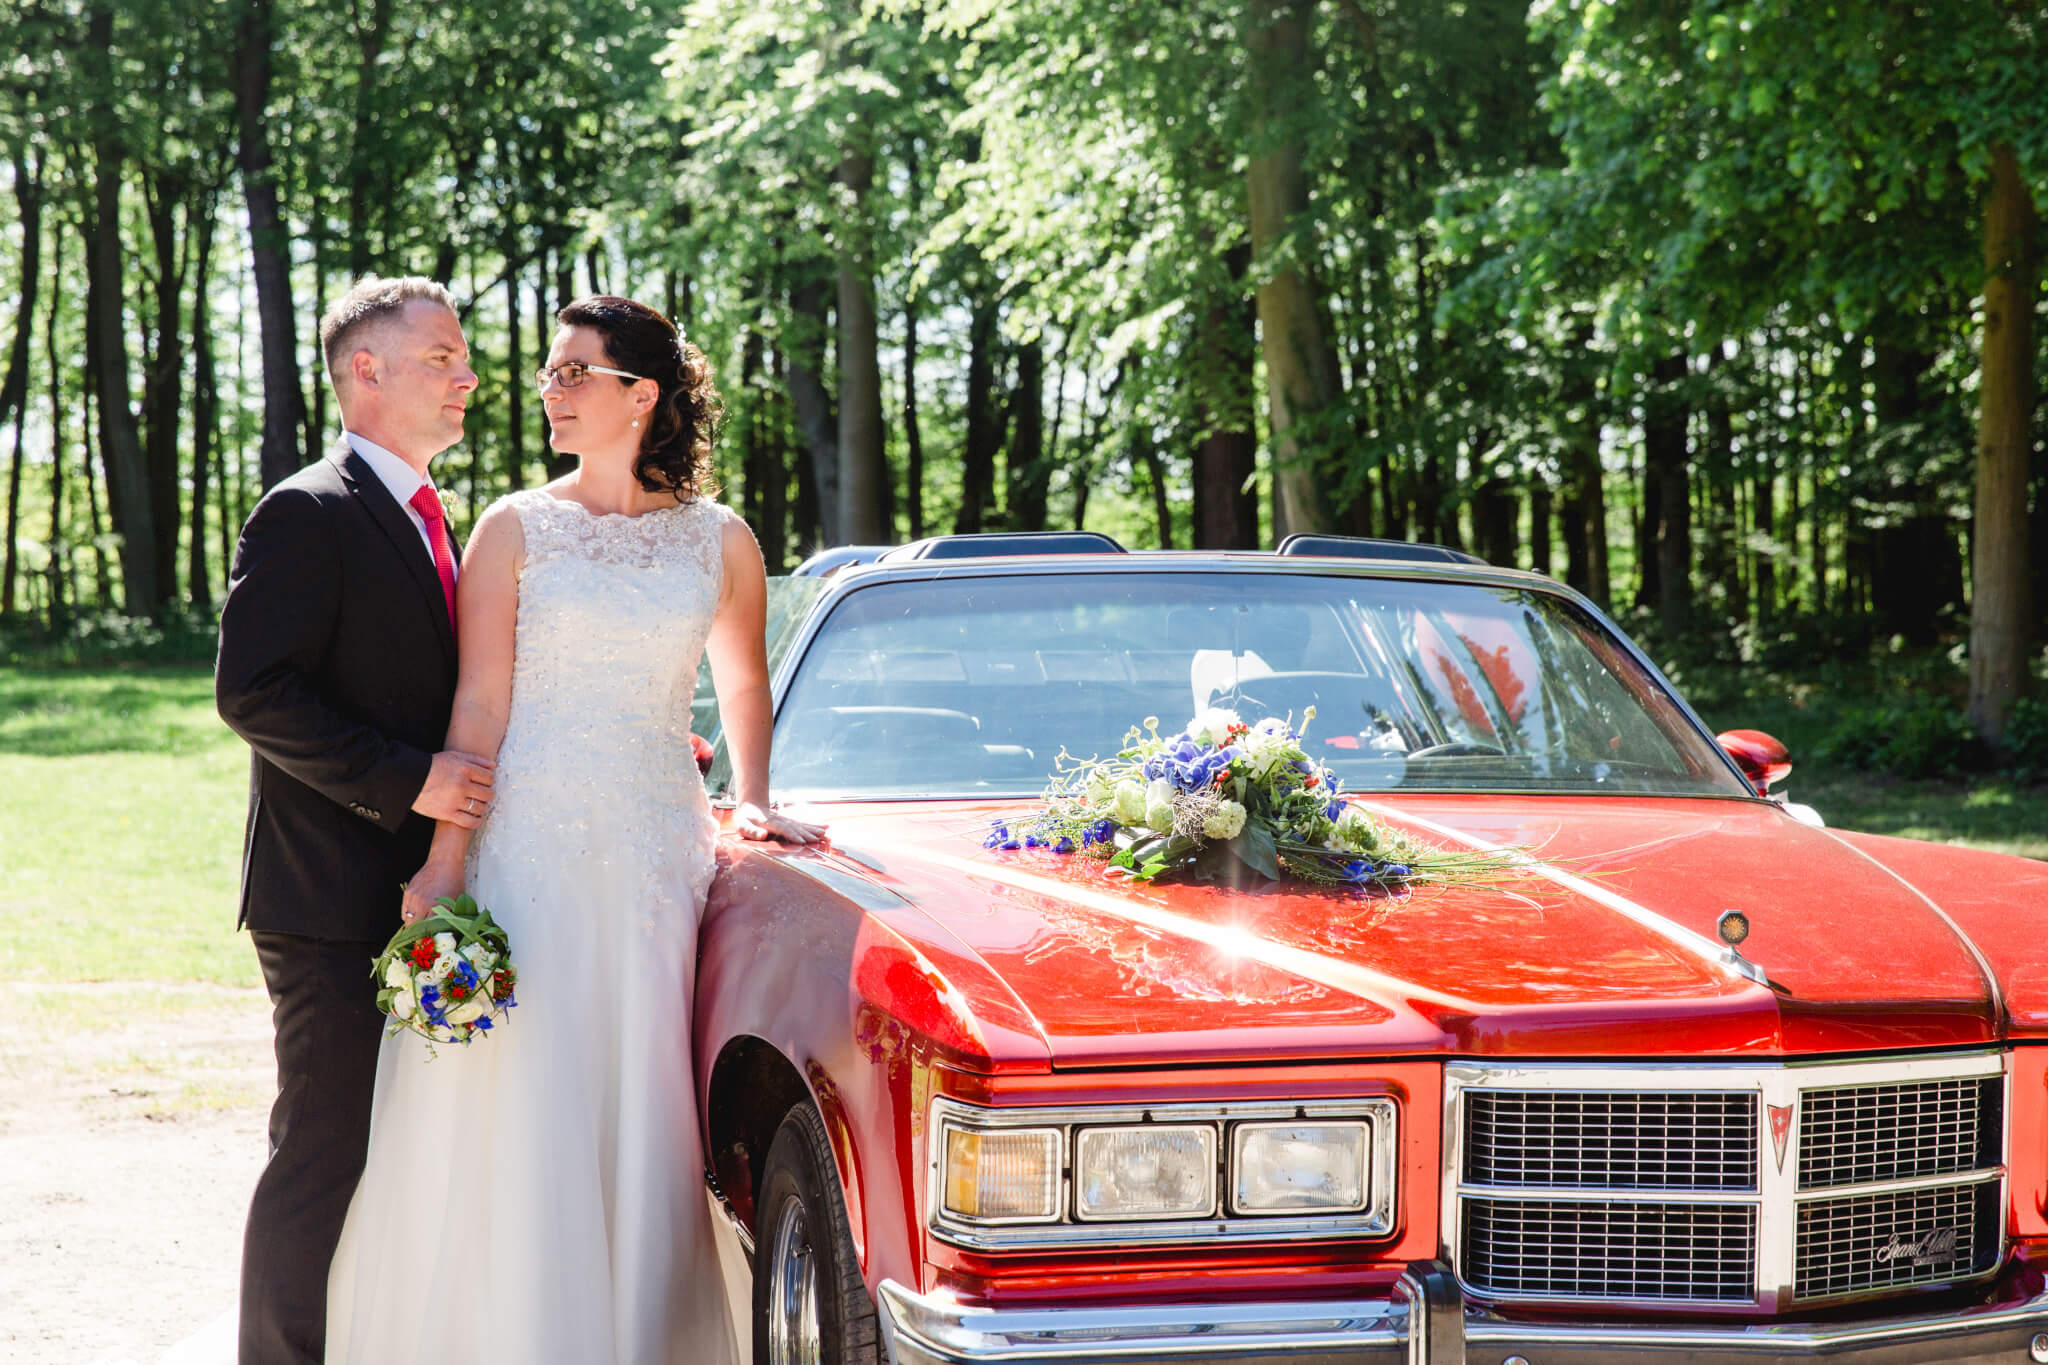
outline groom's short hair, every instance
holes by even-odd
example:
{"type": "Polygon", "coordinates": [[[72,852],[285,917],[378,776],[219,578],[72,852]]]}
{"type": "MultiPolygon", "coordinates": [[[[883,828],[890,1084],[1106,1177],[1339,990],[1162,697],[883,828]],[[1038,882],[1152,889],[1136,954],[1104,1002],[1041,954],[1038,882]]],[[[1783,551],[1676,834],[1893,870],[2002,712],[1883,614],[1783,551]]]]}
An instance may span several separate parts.
{"type": "Polygon", "coordinates": [[[319,322],[318,335],[329,378],[338,387],[348,359],[358,347],[367,333],[386,322],[396,320],[412,300],[425,299],[439,304],[455,314],[458,310],[451,293],[440,283],[425,277],[413,276],[382,278],[373,274],[361,277],[329,307],[319,322]]]}

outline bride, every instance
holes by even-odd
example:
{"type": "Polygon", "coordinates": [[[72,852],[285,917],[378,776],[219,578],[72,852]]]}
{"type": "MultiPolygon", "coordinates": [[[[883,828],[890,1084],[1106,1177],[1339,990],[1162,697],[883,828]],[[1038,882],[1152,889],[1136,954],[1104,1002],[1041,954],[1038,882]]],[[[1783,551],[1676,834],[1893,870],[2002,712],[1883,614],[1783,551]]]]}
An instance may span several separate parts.
{"type": "Polygon", "coordinates": [[[690,706],[700,655],[709,654],[740,799],[733,826],[743,838],[812,842],[823,830],[771,810],[767,788],[771,713],[764,645],[765,577],[760,551],[742,520],[705,492],[717,400],[705,358],[659,313],[622,297],[596,296],[566,306],[539,382],[555,451],[580,455],[580,468],[555,483],[501,499],[478,521],[458,582],[460,672],[448,744],[497,759],[497,799],[476,834],[445,822],[403,900],[409,922],[465,888],[507,928],[520,976],[517,1013],[479,1045],[429,1053],[410,1035],[385,1040],[379,1060],[369,1153],[329,1278],[329,1362],[613,1362],[617,1365],[724,1365],[734,1357],[705,1202],[690,1053],[696,924],[712,874],[716,827],[689,745],[690,706]]]}

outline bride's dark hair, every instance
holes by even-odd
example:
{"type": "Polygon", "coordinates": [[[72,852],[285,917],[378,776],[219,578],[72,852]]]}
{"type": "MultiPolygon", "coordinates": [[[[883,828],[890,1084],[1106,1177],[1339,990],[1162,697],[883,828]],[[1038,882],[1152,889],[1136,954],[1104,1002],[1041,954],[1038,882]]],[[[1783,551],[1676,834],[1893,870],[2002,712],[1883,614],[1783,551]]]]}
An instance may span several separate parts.
{"type": "MultiPolygon", "coordinates": [[[[671,492],[683,503],[717,492],[711,469],[711,452],[723,412],[706,357],[662,314],[633,300],[611,295],[593,295],[573,301],[556,314],[561,325],[586,327],[600,333],[609,364],[658,383],[659,394],[649,416],[634,467],[635,476],[647,492],[671,492]]],[[[635,382],[603,376],[621,385],[635,382]]]]}

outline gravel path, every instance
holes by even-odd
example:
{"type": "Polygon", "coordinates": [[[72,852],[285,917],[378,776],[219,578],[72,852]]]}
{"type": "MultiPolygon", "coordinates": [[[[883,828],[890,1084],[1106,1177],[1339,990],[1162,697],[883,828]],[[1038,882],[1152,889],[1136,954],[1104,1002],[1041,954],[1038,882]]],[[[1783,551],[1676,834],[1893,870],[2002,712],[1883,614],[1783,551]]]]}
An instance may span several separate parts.
{"type": "Polygon", "coordinates": [[[181,1342],[176,1365],[228,1365],[230,1341],[221,1331],[234,1303],[246,1201],[264,1157],[264,1126],[273,1085],[267,1000],[261,990],[132,983],[47,986],[0,982],[0,1361],[61,1365],[157,1365],[181,1342]]]}

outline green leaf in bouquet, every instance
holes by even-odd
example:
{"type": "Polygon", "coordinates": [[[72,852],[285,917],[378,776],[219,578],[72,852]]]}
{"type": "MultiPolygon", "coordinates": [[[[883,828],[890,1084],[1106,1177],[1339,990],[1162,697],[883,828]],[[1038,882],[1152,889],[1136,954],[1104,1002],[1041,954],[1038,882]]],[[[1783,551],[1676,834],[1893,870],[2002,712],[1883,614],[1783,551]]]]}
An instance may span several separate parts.
{"type": "Polygon", "coordinates": [[[1248,820],[1240,834],[1228,844],[1239,859],[1266,878],[1278,881],[1281,875],[1278,855],[1273,835],[1268,827],[1248,820]]]}

